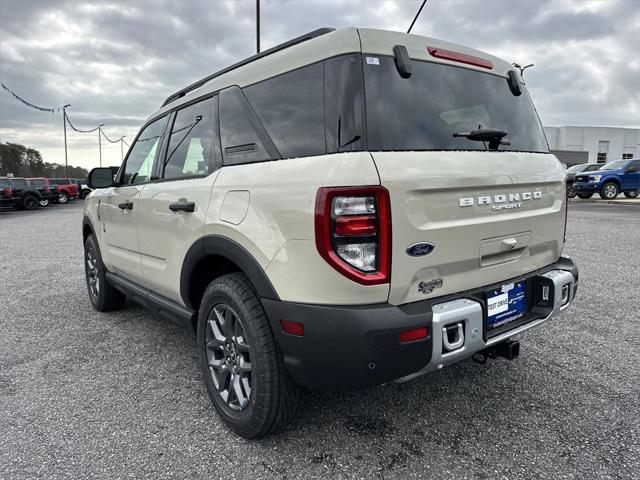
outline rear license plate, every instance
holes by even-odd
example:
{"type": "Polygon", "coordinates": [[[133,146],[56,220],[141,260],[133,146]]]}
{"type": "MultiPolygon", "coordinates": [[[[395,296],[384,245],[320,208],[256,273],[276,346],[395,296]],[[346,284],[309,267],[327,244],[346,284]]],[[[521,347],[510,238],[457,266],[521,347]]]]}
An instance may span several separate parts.
{"type": "Polygon", "coordinates": [[[524,282],[517,282],[503,285],[502,287],[487,292],[487,329],[490,330],[497,328],[524,316],[526,307],[525,296],[525,286],[524,282]]]}

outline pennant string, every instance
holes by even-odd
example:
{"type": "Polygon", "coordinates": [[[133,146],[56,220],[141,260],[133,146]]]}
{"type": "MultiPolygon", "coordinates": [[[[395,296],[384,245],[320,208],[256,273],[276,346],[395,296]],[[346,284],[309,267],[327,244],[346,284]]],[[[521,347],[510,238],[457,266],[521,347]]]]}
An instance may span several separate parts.
{"type": "MultiPolygon", "coordinates": [[[[56,110],[52,108],[41,107],[33,104],[21,97],[2,83],[2,88],[9,92],[12,96],[25,105],[31,108],[41,111],[46,112],[55,113],[56,110]]],[[[58,107],[58,111],[60,110],[58,107]]]]}

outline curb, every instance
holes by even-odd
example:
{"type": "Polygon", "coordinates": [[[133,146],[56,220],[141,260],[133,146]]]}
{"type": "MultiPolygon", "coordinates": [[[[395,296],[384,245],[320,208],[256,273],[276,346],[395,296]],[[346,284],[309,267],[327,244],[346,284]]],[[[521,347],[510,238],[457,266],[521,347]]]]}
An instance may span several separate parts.
{"type": "Polygon", "coordinates": [[[570,199],[568,203],[581,204],[587,203],[598,204],[626,205],[640,206],[640,198],[638,199],[613,200],[593,199],[570,199]]]}

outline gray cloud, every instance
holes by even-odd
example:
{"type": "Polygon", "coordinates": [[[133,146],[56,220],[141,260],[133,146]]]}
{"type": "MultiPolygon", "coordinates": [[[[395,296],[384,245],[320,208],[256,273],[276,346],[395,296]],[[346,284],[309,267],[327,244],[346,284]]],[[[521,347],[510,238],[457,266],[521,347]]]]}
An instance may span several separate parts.
{"type": "MultiPolygon", "coordinates": [[[[110,138],[126,135],[132,141],[141,123],[169,94],[201,77],[254,53],[254,1],[139,1],[106,2],[0,1],[0,80],[32,102],[44,106],[73,105],[69,112],[73,122],[83,129],[103,123],[110,138]]],[[[615,125],[637,127],[640,121],[640,5],[632,0],[589,1],[466,0],[455,1],[429,0],[413,32],[468,45],[518,63],[536,63],[525,75],[543,122],[550,125],[573,124],[615,125]]],[[[262,1],[262,49],[322,26],[359,26],[405,30],[417,9],[419,1],[335,0],[274,1],[262,1]]],[[[0,140],[21,142],[41,150],[48,161],[63,161],[61,116],[37,112],[23,106],[4,91],[0,91],[0,140]]],[[[70,162],[90,166],[97,165],[97,137],[70,133],[70,162]]],[[[119,147],[109,145],[103,155],[109,162],[119,163],[119,147]]]]}

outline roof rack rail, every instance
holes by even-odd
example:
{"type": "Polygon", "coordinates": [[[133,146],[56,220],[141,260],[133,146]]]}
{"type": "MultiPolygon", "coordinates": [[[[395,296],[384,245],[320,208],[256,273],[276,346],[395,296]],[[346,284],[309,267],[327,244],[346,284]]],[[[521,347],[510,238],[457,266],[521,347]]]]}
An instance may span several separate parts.
{"type": "Polygon", "coordinates": [[[335,30],[334,28],[320,28],[273,47],[262,52],[247,58],[230,66],[216,72],[182,89],[168,97],[164,102],[161,107],[163,107],[184,96],[188,93],[202,86],[213,79],[228,72],[274,53],[306,41],[329,33],[335,30]]]}

